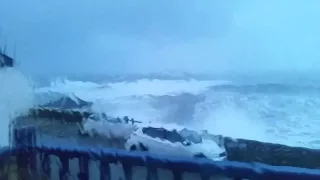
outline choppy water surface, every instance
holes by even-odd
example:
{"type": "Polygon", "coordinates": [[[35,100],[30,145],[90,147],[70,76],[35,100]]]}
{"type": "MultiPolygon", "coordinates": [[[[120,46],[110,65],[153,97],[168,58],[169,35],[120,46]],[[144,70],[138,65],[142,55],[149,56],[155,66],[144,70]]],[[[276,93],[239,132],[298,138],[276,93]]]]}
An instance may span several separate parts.
{"type": "Polygon", "coordinates": [[[141,79],[134,81],[124,81],[105,83],[100,83],[76,81],[62,80],[53,82],[48,86],[37,89],[37,94],[41,94],[49,92],[53,95],[57,93],[73,94],[83,99],[94,103],[94,109],[98,111],[103,111],[113,116],[128,116],[133,117],[141,121],[150,121],[164,123],[176,123],[188,127],[200,129],[206,129],[215,134],[220,134],[240,138],[252,139],[262,141],[273,142],[296,146],[300,146],[314,148],[320,148],[320,113],[318,109],[320,108],[320,86],[288,84],[272,83],[239,83],[227,81],[193,80],[178,80],[141,79]]]}

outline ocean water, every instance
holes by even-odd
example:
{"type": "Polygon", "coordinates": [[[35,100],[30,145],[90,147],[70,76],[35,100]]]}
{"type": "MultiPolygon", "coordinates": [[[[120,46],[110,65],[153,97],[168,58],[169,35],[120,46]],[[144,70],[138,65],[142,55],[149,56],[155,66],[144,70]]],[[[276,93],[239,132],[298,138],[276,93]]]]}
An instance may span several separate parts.
{"type": "Polygon", "coordinates": [[[269,83],[257,80],[253,83],[223,80],[198,80],[190,78],[184,80],[171,78],[162,79],[158,78],[140,78],[133,80],[132,79],[125,81],[125,78],[117,81],[94,82],[86,81],[73,81],[66,79],[62,79],[51,81],[49,85],[43,86],[35,90],[36,94],[46,93],[55,94],[73,94],[83,99],[94,103],[93,110],[100,112],[105,112],[111,116],[127,116],[132,117],[139,121],[146,122],[153,122],[167,124],[173,123],[193,129],[206,130],[214,134],[219,134],[236,138],[243,138],[268,142],[280,143],[292,146],[299,146],[313,148],[320,148],[320,86],[305,83],[304,85],[291,83],[269,83]]]}
{"type": "Polygon", "coordinates": [[[98,112],[105,112],[111,116],[127,116],[132,117],[139,121],[166,124],[175,124],[197,130],[207,130],[214,134],[219,134],[236,138],[243,138],[268,142],[272,142],[295,146],[314,148],[320,148],[320,87],[315,83],[267,83],[257,81],[253,83],[224,80],[202,80],[190,78],[186,79],[180,78],[139,78],[127,80],[126,79],[107,81],[79,81],[64,79],[52,80],[48,85],[34,86],[35,82],[15,69],[8,68],[0,70],[0,115],[1,119],[0,146],[8,145],[9,124],[13,118],[26,112],[37,103],[37,95],[46,93],[53,97],[63,94],[76,95],[84,100],[94,102],[93,109],[98,112]]]}

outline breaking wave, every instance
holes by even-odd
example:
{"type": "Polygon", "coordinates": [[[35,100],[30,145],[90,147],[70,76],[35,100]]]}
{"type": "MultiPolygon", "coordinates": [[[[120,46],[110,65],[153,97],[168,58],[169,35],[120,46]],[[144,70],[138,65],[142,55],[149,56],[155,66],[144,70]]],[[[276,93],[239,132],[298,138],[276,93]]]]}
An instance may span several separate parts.
{"type": "Polygon", "coordinates": [[[103,83],[72,81],[66,79],[54,81],[48,86],[37,89],[37,95],[50,94],[50,97],[57,97],[63,94],[72,94],[86,101],[92,102],[94,111],[104,112],[111,116],[128,116],[143,122],[152,122],[168,124],[173,123],[194,129],[205,129],[214,134],[220,134],[237,138],[243,138],[268,142],[272,142],[295,146],[300,146],[312,148],[320,148],[320,114],[318,110],[320,107],[320,86],[274,83],[248,84],[226,81],[197,80],[193,79],[187,80],[179,80],[141,79],[134,81],[127,81],[103,83]]]}
{"type": "Polygon", "coordinates": [[[0,124],[1,128],[0,135],[0,146],[7,146],[9,142],[9,126],[12,121],[15,117],[28,112],[29,109],[34,106],[34,89],[32,84],[29,78],[28,78],[22,73],[18,71],[13,68],[2,68],[0,71],[0,120],[1,118],[0,124]]]}

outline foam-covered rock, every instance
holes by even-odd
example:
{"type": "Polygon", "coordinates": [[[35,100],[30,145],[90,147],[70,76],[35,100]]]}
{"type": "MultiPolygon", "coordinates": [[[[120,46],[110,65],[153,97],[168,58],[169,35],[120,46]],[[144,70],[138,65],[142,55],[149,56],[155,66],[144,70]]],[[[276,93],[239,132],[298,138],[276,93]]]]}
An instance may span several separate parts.
{"type": "Polygon", "coordinates": [[[244,162],[260,162],[266,164],[278,166],[285,166],[302,167],[307,168],[320,169],[320,150],[298,147],[294,147],[278,144],[242,139],[238,139],[235,141],[230,138],[224,138],[224,142],[228,155],[228,160],[244,162]]]}
{"type": "MultiPolygon", "coordinates": [[[[310,168],[316,169],[320,168],[320,150],[311,149],[299,147],[294,147],[278,144],[257,141],[244,139],[234,139],[217,135],[213,135],[203,131],[200,138],[215,140],[220,146],[224,146],[227,153],[227,159],[232,161],[247,162],[260,162],[266,164],[278,166],[288,166],[310,168]]],[[[73,123],[83,123],[84,118],[94,117],[92,113],[86,111],[66,110],[62,110],[46,108],[40,109],[33,109],[30,114],[29,117],[41,120],[46,120],[48,119],[58,121],[73,123]]],[[[104,132],[113,137],[117,137],[123,134],[123,131],[115,131],[121,126],[121,122],[125,122],[124,119],[116,119],[105,122],[101,125],[99,121],[95,121],[95,118],[87,122],[85,129],[90,131],[93,127],[100,126],[99,132],[104,132]],[[105,129],[109,129],[110,130],[105,132],[105,129]],[[110,126],[110,128],[105,127],[110,126]]],[[[186,129],[182,129],[178,131],[185,137],[195,142],[200,141],[199,134],[196,132],[186,129]]]]}
{"type": "Polygon", "coordinates": [[[41,106],[43,107],[48,108],[52,108],[69,109],[79,109],[87,107],[89,107],[93,104],[90,102],[88,102],[81,99],[80,98],[73,95],[68,95],[70,96],[64,96],[57,100],[49,102],[43,105],[41,106]]]}

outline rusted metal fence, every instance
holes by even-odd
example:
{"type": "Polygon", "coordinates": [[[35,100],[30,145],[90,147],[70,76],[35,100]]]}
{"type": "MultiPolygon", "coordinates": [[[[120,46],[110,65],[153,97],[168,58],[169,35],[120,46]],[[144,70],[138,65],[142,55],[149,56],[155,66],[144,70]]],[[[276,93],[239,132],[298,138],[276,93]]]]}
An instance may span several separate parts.
{"type": "MultiPolygon", "coordinates": [[[[16,175],[9,179],[34,180],[75,180],[117,180],[121,179],[126,180],[198,180],[228,179],[275,180],[313,180],[320,179],[320,170],[289,167],[271,166],[259,163],[246,163],[226,161],[214,162],[210,160],[202,159],[181,158],[138,152],[130,152],[122,150],[113,149],[97,148],[92,149],[80,146],[72,147],[67,144],[61,144],[49,143],[45,145],[37,144],[36,131],[34,127],[28,127],[13,130],[11,148],[7,147],[0,150],[0,162],[1,168],[3,168],[7,157],[15,157],[15,165],[18,170],[16,175]]],[[[10,175],[1,173],[1,179],[8,179],[10,175]]]]}

